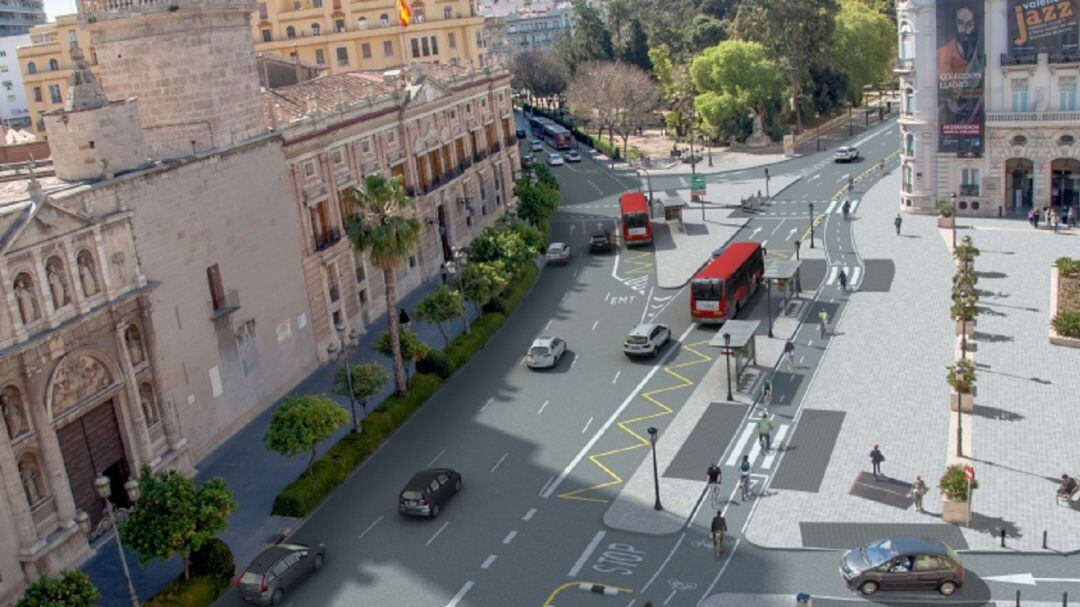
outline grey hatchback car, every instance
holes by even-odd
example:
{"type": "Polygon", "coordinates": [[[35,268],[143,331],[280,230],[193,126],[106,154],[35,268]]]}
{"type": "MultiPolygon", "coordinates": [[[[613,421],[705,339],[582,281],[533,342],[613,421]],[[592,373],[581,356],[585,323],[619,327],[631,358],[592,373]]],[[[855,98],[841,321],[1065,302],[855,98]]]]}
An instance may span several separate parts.
{"type": "Polygon", "coordinates": [[[425,516],[433,518],[438,516],[441,509],[462,487],[462,475],[456,471],[446,468],[436,468],[418,471],[406,484],[399,496],[398,509],[400,514],[425,516]]]}
{"type": "Polygon", "coordinates": [[[875,594],[879,590],[936,590],[944,596],[952,596],[964,583],[964,569],[955,550],[940,541],[923,537],[893,536],[845,552],[841,560],[840,572],[847,586],[867,596],[875,594]]]}
{"type": "Polygon", "coordinates": [[[237,585],[240,597],[247,602],[262,605],[279,605],[284,599],[285,594],[313,572],[321,569],[325,559],[325,546],[321,544],[314,546],[302,544],[278,544],[268,548],[257,557],[239,578],[237,585]]]}

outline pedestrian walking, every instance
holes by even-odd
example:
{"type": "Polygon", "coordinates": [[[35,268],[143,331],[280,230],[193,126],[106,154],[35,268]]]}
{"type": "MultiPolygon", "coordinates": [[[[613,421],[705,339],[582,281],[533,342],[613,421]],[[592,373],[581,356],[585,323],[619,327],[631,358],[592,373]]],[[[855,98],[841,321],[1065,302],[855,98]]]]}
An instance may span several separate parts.
{"type": "Polygon", "coordinates": [[[707,470],[707,489],[710,501],[714,508],[718,507],[720,500],[720,495],[721,469],[716,463],[712,463],[707,470]]]}
{"type": "Polygon", "coordinates": [[[818,315],[819,323],[820,334],[821,338],[825,338],[827,336],[828,320],[829,320],[827,312],[824,309],[820,310],[818,315]]]}
{"type": "Polygon", "coordinates": [[[1033,228],[1037,228],[1036,213],[1035,209],[1028,210],[1028,219],[1029,223],[1033,228]]]}
{"type": "Polygon", "coordinates": [[[897,235],[900,235],[901,232],[902,218],[899,212],[893,221],[895,229],[897,235]]]}
{"type": "Polygon", "coordinates": [[[739,465],[741,495],[744,500],[750,497],[751,493],[751,486],[750,475],[752,466],[750,464],[748,455],[743,455],[742,460],[739,465]]]}
{"type": "Polygon", "coordinates": [[[873,474],[876,480],[881,474],[881,464],[886,460],[880,449],[878,444],[874,444],[872,451],[870,453],[870,457],[872,465],[873,474]]]}
{"type": "Polygon", "coordinates": [[[768,415],[768,409],[771,403],[772,393],[773,392],[771,379],[765,379],[763,386],[763,407],[765,415],[768,415]]]}
{"type": "Polygon", "coordinates": [[[763,412],[761,417],[756,424],[759,436],[759,442],[765,452],[769,452],[771,447],[771,432],[775,427],[771,420],[768,418],[767,413],[763,412]]]}
{"type": "Polygon", "coordinates": [[[917,475],[908,496],[913,498],[916,509],[920,512],[925,512],[923,505],[923,498],[928,491],[927,486],[921,475],[917,475]]]}
{"type": "Polygon", "coordinates": [[[792,341],[789,338],[785,343],[783,350],[782,358],[785,369],[790,372],[793,368],[793,358],[795,347],[792,341]]]}
{"type": "Polygon", "coordinates": [[[408,328],[411,322],[410,317],[406,311],[405,308],[401,308],[399,314],[399,325],[408,328]]]}
{"type": "Polygon", "coordinates": [[[847,276],[845,270],[841,268],[838,275],[838,280],[842,291],[847,292],[848,277],[847,276]]]}
{"type": "Polygon", "coordinates": [[[1071,226],[1072,210],[1070,206],[1066,206],[1064,209],[1062,219],[1064,226],[1067,228],[1071,226]]]}
{"type": "Polygon", "coordinates": [[[1037,209],[1033,209],[1033,227],[1038,230],[1040,219],[1040,210],[1036,208],[1037,209]]]}

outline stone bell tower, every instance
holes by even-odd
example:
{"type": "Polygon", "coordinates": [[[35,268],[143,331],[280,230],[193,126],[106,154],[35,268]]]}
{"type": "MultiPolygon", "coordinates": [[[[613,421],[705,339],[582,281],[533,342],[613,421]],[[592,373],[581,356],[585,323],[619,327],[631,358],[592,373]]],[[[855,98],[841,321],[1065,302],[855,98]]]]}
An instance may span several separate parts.
{"type": "Polygon", "coordinates": [[[254,46],[251,38],[250,15],[256,7],[254,0],[78,0],[80,20],[89,28],[98,61],[101,83],[111,99],[137,98],[146,145],[153,159],[178,157],[229,146],[264,132],[254,46]]]}

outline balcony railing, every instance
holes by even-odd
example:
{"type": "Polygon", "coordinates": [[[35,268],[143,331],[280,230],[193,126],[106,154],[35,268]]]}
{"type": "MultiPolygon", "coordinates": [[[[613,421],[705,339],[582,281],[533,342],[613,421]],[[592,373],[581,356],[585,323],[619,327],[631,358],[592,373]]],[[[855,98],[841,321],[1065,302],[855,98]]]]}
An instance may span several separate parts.
{"type": "Polygon", "coordinates": [[[913,58],[897,58],[894,63],[894,71],[899,72],[910,72],[914,70],[915,63],[913,58]]]}
{"type": "Polygon", "coordinates": [[[1033,65],[1037,65],[1037,53],[1032,51],[1013,51],[1008,53],[1001,53],[1000,58],[1002,66],[1010,66],[1033,65]]]}
{"type": "Polygon", "coordinates": [[[961,184],[959,194],[962,196],[980,196],[980,186],[977,184],[961,184]]]}
{"type": "Polygon", "coordinates": [[[1065,48],[1053,51],[1049,53],[1049,64],[1059,64],[1080,63],[1080,49],[1073,47],[1075,48],[1065,48]]]}
{"type": "Polygon", "coordinates": [[[320,234],[317,234],[313,237],[314,247],[316,251],[322,251],[332,246],[341,240],[341,236],[340,231],[336,228],[328,228],[320,234]]]}
{"type": "Polygon", "coordinates": [[[987,123],[998,122],[1010,123],[1029,122],[1073,122],[1080,121],[1080,111],[1043,111],[1039,112],[989,112],[985,115],[987,123]]]}

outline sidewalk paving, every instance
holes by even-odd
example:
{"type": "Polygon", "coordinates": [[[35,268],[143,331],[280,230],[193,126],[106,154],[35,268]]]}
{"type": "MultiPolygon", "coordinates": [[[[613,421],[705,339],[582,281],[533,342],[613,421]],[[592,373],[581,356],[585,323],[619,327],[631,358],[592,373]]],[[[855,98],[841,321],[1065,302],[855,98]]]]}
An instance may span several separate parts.
{"type": "MultiPolygon", "coordinates": [[[[305,467],[306,457],[287,458],[265,449],[263,438],[277,403],[274,403],[198,463],[196,479],[200,484],[213,477],[223,477],[241,507],[229,518],[228,527],[220,536],[233,550],[238,570],[244,567],[278,534],[287,533],[298,524],[299,519],[270,515],[274,498],[286,486],[298,477],[305,467]]],[[[81,567],[103,594],[101,607],[122,607],[130,605],[113,536],[108,534],[94,546],[96,552],[81,567]]],[[[179,557],[139,568],[136,555],[127,550],[133,581],[140,599],[147,600],[183,572],[179,557]]],[[[349,350],[349,363],[378,362],[391,369],[390,359],[376,353],[371,346],[389,325],[384,313],[371,324],[349,350]]],[[[340,362],[323,364],[289,392],[298,394],[324,393],[349,410],[348,398],[331,393],[334,373],[340,366],[340,362]]],[[[427,344],[440,349],[444,343],[436,326],[413,320],[410,327],[427,344]]],[[[437,278],[415,288],[398,305],[411,311],[417,302],[436,287],[441,279],[437,278]]],[[[320,445],[318,452],[320,456],[352,428],[350,424],[320,445]]],[[[464,331],[462,321],[451,321],[446,328],[448,337],[452,339],[464,331]]],[[[370,400],[369,411],[394,391],[391,381],[381,393],[370,400]]],[[[475,318],[474,306],[468,305],[470,319],[475,318]]]]}
{"type": "MultiPolygon", "coordinates": [[[[718,593],[708,597],[697,607],[797,607],[796,596],[792,594],[779,595],[775,594],[756,594],[718,593]]],[[[885,598],[876,598],[872,600],[862,600],[854,592],[851,596],[833,597],[811,596],[813,607],[846,607],[871,606],[895,603],[885,598]]],[[[1022,607],[1060,607],[1062,603],[1058,601],[1033,601],[1024,599],[1022,607]]],[[[977,602],[978,607],[1014,607],[1016,603],[1011,600],[996,601],[990,600],[983,602],[977,602]]],[[[942,601],[931,599],[917,604],[923,605],[933,605],[942,601]]],[[[895,604],[916,604],[909,601],[899,600],[895,604]]],[[[977,603],[967,602],[968,606],[977,603]]]]}

